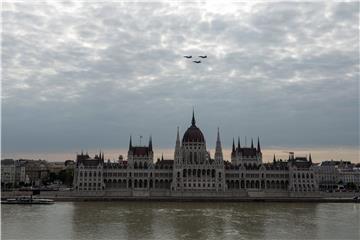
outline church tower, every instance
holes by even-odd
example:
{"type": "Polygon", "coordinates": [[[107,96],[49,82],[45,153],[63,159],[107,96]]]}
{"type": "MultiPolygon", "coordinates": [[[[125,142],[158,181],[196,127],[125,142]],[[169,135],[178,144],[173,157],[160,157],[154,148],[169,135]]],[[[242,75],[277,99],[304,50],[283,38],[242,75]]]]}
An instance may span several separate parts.
{"type": "Polygon", "coordinates": [[[223,164],[223,156],[221,143],[219,129],[218,127],[217,136],[216,146],[215,153],[215,160],[216,164],[223,164]]]}
{"type": "Polygon", "coordinates": [[[181,149],[180,142],[179,131],[179,127],[177,127],[177,134],[175,148],[174,157],[174,161],[175,165],[177,165],[181,164],[181,149]]]}

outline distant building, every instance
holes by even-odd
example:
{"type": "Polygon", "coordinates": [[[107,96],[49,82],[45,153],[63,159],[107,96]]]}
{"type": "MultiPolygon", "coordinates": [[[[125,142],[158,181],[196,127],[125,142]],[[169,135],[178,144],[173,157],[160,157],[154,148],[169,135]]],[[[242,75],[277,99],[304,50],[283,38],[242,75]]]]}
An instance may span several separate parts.
{"type": "Polygon", "coordinates": [[[46,180],[49,174],[49,171],[47,167],[47,162],[44,160],[27,160],[25,166],[25,173],[26,175],[29,179],[29,183],[35,186],[37,186],[41,185],[43,180],[46,180]]]}
{"type": "Polygon", "coordinates": [[[66,169],[65,162],[47,162],[47,168],[49,173],[53,173],[57,174],[61,171],[66,169]]]}
{"type": "Polygon", "coordinates": [[[318,191],[319,189],[318,185],[315,171],[315,167],[312,162],[311,155],[309,155],[309,160],[305,157],[299,157],[295,158],[293,154],[291,154],[288,161],[289,163],[290,186],[291,191],[299,192],[318,191]]]}
{"type": "Polygon", "coordinates": [[[25,170],[25,162],[21,160],[5,159],[1,161],[1,182],[4,187],[7,184],[11,184],[12,188],[13,187],[22,183],[26,183],[27,180],[25,170]]]}
{"type": "Polygon", "coordinates": [[[322,161],[319,165],[315,167],[316,174],[319,184],[320,190],[324,191],[337,189],[339,185],[345,185],[349,183],[353,183],[359,187],[360,187],[360,168],[356,166],[349,161],[341,161],[343,160],[337,161],[331,160],[329,161],[322,161]]]}
{"type": "Polygon", "coordinates": [[[1,185],[4,186],[8,185],[13,186],[15,185],[15,174],[16,176],[15,170],[16,172],[15,161],[12,159],[5,159],[1,161],[1,185]]]}
{"type": "Polygon", "coordinates": [[[19,184],[23,184],[28,183],[29,180],[26,175],[26,169],[25,162],[21,160],[16,160],[15,163],[15,183],[19,185],[19,184]]]}
{"type": "Polygon", "coordinates": [[[133,146],[131,136],[130,140],[127,161],[119,157],[118,162],[105,161],[104,153],[101,152],[92,159],[88,154],[81,153],[77,156],[74,174],[74,187],[76,192],[90,194],[105,194],[109,196],[220,196],[249,196],[256,194],[280,194],[286,196],[292,193],[316,192],[319,190],[315,168],[310,155],[309,159],[305,157],[295,157],[292,153],[287,161],[273,159],[273,163],[263,163],[259,138],[255,147],[252,140],[250,147],[241,146],[239,140],[236,148],[233,140],[231,161],[224,161],[223,156],[219,128],[217,134],[215,156],[212,158],[206,148],[206,142],[203,134],[196,124],[194,113],[191,124],[185,132],[181,142],[178,129],[175,143],[174,160],[159,159],[154,164],[153,159],[154,155],[151,136],[147,146],[133,146]]]}

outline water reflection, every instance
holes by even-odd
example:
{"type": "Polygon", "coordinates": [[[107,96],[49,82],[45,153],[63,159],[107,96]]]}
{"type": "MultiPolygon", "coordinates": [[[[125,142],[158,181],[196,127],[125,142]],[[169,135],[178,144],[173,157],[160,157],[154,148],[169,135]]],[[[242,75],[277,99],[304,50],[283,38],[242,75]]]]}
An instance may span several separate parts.
{"type": "Polygon", "coordinates": [[[80,202],[78,203],[57,203],[52,206],[20,206],[2,205],[2,229],[1,238],[6,239],[167,239],[300,239],[359,239],[359,219],[360,213],[359,204],[299,203],[199,203],[180,202],[176,203],[156,202],[80,202]]]}

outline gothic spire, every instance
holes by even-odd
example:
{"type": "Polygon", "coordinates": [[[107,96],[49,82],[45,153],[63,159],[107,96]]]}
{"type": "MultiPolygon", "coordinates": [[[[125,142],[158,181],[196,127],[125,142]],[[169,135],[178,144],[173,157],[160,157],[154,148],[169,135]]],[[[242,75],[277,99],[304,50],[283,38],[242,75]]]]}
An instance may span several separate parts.
{"type": "Polygon", "coordinates": [[[259,152],[261,152],[260,143],[259,137],[258,137],[257,150],[259,152]]]}
{"type": "Polygon", "coordinates": [[[312,160],[311,153],[309,155],[309,162],[311,162],[312,164],[312,160]]]}
{"type": "Polygon", "coordinates": [[[254,147],[253,143],[253,139],[251,139],[251,149],[255,148],[254,147]]]}
{"type": "Polygon", "coordinates": [[[239,153],[241,148],[240,143],[240,137],[238,137],[238,141],[237,146],[239,153]]]}
{"type": "Polygon", "coordinates": [[[179,131],[179,127],[177,127],[177,132],[176,143],[175,147],[174,160],[178,159],[176,158],[179,157],[180,157],[180,148],[181,150],[180,145],[179,131]]]}
{"type": "Polygon", "coordinates": [[[150,134],[149,141],[149,151],[152,151],[152,137],[150,134]]]}
{"type": "Polygon", "coordinates": [[[192,126],[195,126],[196,123],[194,113],[194,107],[193,109],[192,120],[191,124],[192,122],[192,126]]]}
{"type": "Polygon", "coordinates": [[[276,160],[275,154],[274,153],[273,161],[275,164],[276,160]]]}
{"type": "Polygon", "coordinates": [[[177,133],[176,144],[179,143],[180,143],[179,132],[179,127],[177,127],[177,133]]]}
{"type": "Polygon", "coordinates": [[[223,157],[221,143],[219,129],[218,127],[217,136],[216,146],[215,153],[215,160],[222,161],[223,157]]]}
{"type": "Polygon", "coordinates": [[[235,145],[234,138],[233,138],[232,151],[232,153],[235,153],[235,145]]]}
{"type": "Polygon", "coordinates": [[[130,134],[129,147],[129,152],[132,148],[132,136],[130,134]]]}

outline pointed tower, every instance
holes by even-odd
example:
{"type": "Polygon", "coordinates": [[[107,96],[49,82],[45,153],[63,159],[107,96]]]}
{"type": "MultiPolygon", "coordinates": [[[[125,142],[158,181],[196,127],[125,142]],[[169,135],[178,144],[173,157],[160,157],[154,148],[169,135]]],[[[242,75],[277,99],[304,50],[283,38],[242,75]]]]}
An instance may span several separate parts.
{"type": "Polygon", "coordinates": [[[312,163],[312,161],[311,152],[309,155],[309,162],[312,163]]]}
{"type": "Polygon", "coordinates": [[[274,153],[273,162],[274,164],[276,162],[276,158],[274,153]]]}
{"type": "Polygon", "coordinates": [[[253,143],[253,139],[251,139],[251,149],[255,148],[254,147],[253,143]]]}
{"type": "Polygon", "coordinates": [[[217,136],[216,146],[215,153],[215,161],[219,163],[222,163],[223,161],[223,155],[222,150],[220,136],[219,129],[218,127],[217,136]]]}
{"type": "Polygon", "coordinates": [[[261,152],[260,141],[258,136],[257,148],[257,152],[261,152]]]}
{"type": "Polygon", "coordinates": [[[236,152],[235,148],[235,144],[234,139],[233,137],[232,150],[232,154],[230,155],[235,156],[235,150],[236,152]]]}
{"type": "Polygon", "coordinates": [[[148,147],[150,152],[154,151],[153,150],[152,145],[152,136],[150,135],[149,139],[149,143],[148,147]]]}
{"type": "Polygon", "coordinates": [[[194,109],[193,107],[192,121],[191,122],[192,126],[195,126],[196,123],[194,113],[194,109]]]}
{"type": "Polygon", "coordinates": [[[240,141],[240,137],[238,137],[237,150],[239,153],[241,150],[240,141]]]}
{"type": "Polygon", "coordinates": [[[129,146],[129,150],[127,151],[131,151],[132,149],[132,137],[130,134],[129,146]]]}
{"type": "Polygon", "coordinates": [[[177,131],[176,144],[176,149],[180,149],[180,144],[179,131],[179,127],[177,127],[177,131]]]}
{"type": "Polygon", "coordinates": [[[177,132],[176,143],[175,147],[174,160],[175,161],[180,164],[181,154],[180,155],[181,151],[180,141],[179,132],[179,127],[177,127],[177,132]]]}

